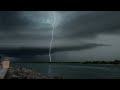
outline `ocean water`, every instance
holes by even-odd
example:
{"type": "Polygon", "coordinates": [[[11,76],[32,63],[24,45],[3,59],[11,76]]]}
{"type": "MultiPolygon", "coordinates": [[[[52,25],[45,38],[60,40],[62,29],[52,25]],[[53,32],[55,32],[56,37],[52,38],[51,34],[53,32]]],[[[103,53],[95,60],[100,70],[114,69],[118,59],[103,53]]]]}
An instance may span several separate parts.
{"type": "Polygon", "coordinates": [[[29,68],[33,70],[41,73],[42,75],[57,76],[63,77],[65,79],[120,79],[120,65],[103,64],[87,64],[71,63],[50,63],[52,64],[48,63],[17,63],[17,65],[23,66],[29,68]]]}

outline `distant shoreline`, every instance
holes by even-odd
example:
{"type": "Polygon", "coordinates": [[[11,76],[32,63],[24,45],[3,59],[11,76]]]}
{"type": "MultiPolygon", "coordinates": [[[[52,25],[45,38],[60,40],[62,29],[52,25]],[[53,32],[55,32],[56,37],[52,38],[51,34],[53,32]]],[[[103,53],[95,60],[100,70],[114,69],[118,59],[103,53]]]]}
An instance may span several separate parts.
{"type": "Polygon", "coordinates": [[[120,60],[116,60],[112,61],[90,61],[78,62],[11,62],[14,63],[60,63],[58,64],[63,63],[74,63],[87,64],[120,64],[120,60]]]}

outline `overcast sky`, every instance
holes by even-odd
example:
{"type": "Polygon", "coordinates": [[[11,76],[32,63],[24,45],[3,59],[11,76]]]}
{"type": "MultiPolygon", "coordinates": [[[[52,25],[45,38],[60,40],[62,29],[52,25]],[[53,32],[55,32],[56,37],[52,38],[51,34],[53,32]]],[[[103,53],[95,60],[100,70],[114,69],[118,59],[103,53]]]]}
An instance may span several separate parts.
{"type": "MultiPolygon", "coordinates": [[[[76,61],[95,60],[109,60],[120,59],[120,47],[119,49],[120,43],[120,11],[55,11],[54,10],[56,19],[55,23],[54,38],[52,46],[52,61],[76,61]]],[[[49,61],[48,52],[49,54],[49,47],[51,39],[52,31],[53,27],[52,26],[54,19],[52,11],[0,11],[0,54],[20,58],[25,58],[21,60],[26,60],[29,58],[40,61],[49,61]]]]}

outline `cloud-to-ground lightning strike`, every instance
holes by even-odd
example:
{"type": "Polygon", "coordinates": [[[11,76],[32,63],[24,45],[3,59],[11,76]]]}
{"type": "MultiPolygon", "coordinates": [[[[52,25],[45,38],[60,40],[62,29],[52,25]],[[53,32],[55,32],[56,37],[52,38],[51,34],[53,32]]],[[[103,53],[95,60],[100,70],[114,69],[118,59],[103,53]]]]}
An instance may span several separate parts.
{"type": "Polygon", "coordinates": [[[49,56],[50,62],[52,61],[51,58],[51,56],[52,44],[54,38],[54,34],[55,26],[54,25],[56,20],[55,13],[53,10],[52,12],[54,19],[52,25],[52,29],[53,27],[52,32],[52,38],[50,44],[49,52],[49,56]]]}

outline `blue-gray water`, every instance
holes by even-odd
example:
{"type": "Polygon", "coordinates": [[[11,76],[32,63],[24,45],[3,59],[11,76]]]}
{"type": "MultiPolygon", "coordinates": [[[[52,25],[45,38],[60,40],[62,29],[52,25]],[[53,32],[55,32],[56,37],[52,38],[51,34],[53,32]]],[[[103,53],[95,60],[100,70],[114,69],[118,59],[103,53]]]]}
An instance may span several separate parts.
{"type": "Polygon", "coordinates": [[[102,64],[84,64],[72,63],[74,64],[70,63],[72,64],[68,63],[50,63],[52,64],[46,63],[19,63],[19,65],[29,68],[31,68],[35,71],[39,72],[44,75],[59,76],[63,77],[65,79],[120,79],[120,65],[116,65],[104,64],[106,65],[102,64]]]}

